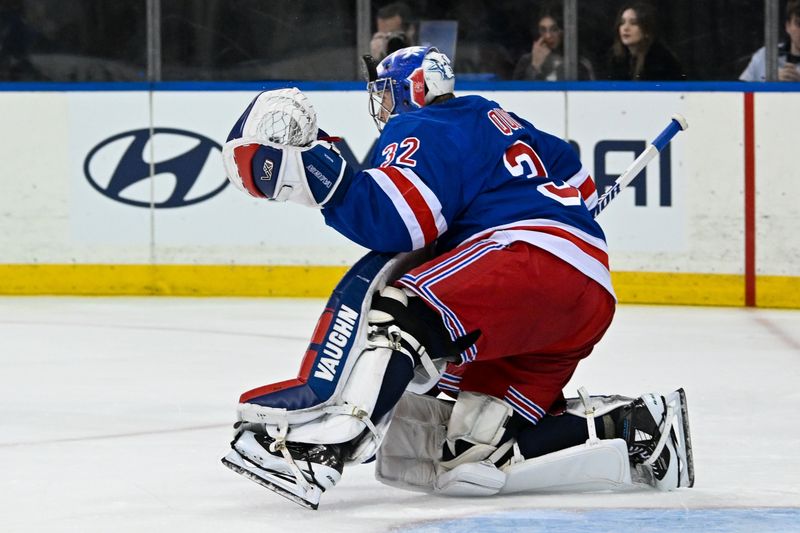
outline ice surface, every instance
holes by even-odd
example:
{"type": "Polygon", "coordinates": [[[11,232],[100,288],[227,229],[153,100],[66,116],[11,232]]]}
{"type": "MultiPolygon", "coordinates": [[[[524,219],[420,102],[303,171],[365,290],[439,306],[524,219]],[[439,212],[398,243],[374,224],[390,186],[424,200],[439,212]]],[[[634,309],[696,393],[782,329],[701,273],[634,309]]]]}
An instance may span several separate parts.
{"type": "Polygon", "coordinates": [[[227,470],[218,461],[227,450],[237,397],[244,390],[295,376],[323,300],[145,298],[0,298],[0,532],[190,532],[259,531],[349,532],[399,530],[432,531],[539,531],[551,526],[561,533],[648,529],[656,523],[662,531],[800,531],[800,427],[797,408],[800,403],[800,312],[719,308],[621,306],[606,338],[579,368],[567,392],[583,384],[593,393],[619,393],[634,396],[646,391],[667,392],[682,385],[688,393],[697,473],[696,488],[668,493],[649,491],[630,493],[521,495],[481,499],[432,497],[391,488],[374,481],[370,464],[348,469],[339,485],[323,496],[319,511],[308,511],[227,470]]]}

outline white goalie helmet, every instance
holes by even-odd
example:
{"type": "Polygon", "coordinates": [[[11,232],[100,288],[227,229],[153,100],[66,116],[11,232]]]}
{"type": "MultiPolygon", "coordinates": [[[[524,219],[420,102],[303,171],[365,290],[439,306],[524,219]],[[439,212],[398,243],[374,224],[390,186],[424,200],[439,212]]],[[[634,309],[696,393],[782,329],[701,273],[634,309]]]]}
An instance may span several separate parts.
{"type": "Polygon", "coordinates": [[[454,91],[455,75],[449,58],[434,47],[415,46],[397,50],[375,65],[371,56],[364,56],[364,63],[370,97],[370,113],[380,130],[387,120],[394,116],[419,109],[429,104],[437,97],[454,91]]]}
{"type": "Polygon", "coordinates": [[[435,97],[446,94],[453,93],[455,82],[455,75],[449,58],[443,53],[439,52],[436,48],[432,48],[425,56],[422,67],[425,75],[425,83],[428,88],[428,91],[425,96],[425,101],[428,105],[435,97]]]}

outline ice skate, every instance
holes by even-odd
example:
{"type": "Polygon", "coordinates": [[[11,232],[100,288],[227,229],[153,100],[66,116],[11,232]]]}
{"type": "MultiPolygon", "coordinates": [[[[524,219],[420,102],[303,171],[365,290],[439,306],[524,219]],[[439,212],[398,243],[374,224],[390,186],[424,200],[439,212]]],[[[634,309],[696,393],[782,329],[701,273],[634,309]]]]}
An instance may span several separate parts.
{"type": "Polygon", "coordinates": [[[682,388],[665,396],[646,394],[624,407],[618,423],[618,435],[627,442],[631,462],[641,480],[661,490],[672,490],[679,487],[692,487],[694,483],[694,469],[686,397],[682,388]]]}
{"type": "Polygon", "coordinates": [[[336,484],[341,478],[343,463],[341,446],[285,442],[281,444],[267,435],[244,431],[232,443],[232,451],[222,459],[223,464],[232,470],[281,495],[307,508],[317,509],[322,492],[336,484]]]}

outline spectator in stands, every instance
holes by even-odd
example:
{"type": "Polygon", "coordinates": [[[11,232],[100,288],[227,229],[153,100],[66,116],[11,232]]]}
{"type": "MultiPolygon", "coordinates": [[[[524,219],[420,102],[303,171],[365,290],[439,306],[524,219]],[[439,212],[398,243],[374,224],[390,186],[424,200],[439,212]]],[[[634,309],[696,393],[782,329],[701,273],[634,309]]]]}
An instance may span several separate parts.
{"type": "Polygon", "coordinates": [[[0,8],[0,81],[37,81],[45,79],[41,72],[34,66],[30,59],[30,43],[34,34],[25,22],[23,3],[19,0],[5,1],[0,8]]]}
{"type": "Polygon", "coordinates": [[[411,23],[411,10],[404,2],[395,2],[378,9],[376,16],[376,31],[373,35],[370,44],[370,51],[372,56],[379,61],[396,50],[407,47],[413,44],[414,29],[411,23]]]}
{"type": "Polygon", "coordinates": [[[651,5],[641,2],[623,5],[617,17],[615,39],[610,53],[607,78],[614,80],[652,80],[665,81],[686,79],[682,67],[675,56],[658,38],[656,31],[656,17],[651,5]]]}
{"type": "MultiPolygon", "coordinates": [[[[800,81],[800,0],[788,0],[785,12],[786,18],[784,27],[788,38],[783,42],[779,44],[778,53],[778,81],[800,81]]],[[[746,68],[738,78],[743,81],[766,81],[766,51],[764,46],[755,52],[746,68]]]]}
{"type": "MultiPolygon", "coordinates": [[[[513,72],[512,79],[517,80],[542,80],[551,81],[564,80],[563,33],[560,14],[553,9],[548,8],[541,12],[536,25],[536,37],[532,44],[531,52],[521,56],[513,72]]],[[[579,58],[578,73],[579,80],[591,80],[595,78],[591,63],[584,58],[579,58]]]]}

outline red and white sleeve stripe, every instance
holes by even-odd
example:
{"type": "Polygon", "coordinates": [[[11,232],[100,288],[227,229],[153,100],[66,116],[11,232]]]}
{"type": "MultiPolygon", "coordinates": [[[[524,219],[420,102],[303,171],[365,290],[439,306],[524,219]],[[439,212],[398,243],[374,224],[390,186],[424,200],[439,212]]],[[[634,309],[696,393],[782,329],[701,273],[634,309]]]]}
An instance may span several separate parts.
{"type": "Polygon", "coordinates": [[[442,206],[436,195],[419,177],[412,169],[391,166],[380,168],[370,169],[366,171],[373,179],[388,197],[402,219],[409,233],[414,249],[419,249],[432,242],[447,230],[447,224],[442,212],[442,206]]]}
{"type": "Polygon", "coordinates": [[[592,210],[596,205],[598,200],[598,196],[595,183],[593,179],[586,168],[582,166],[579,171],[566,181],[569,185],[576,188],[580,191],[581,195],[589,210],[592,210]]]}

